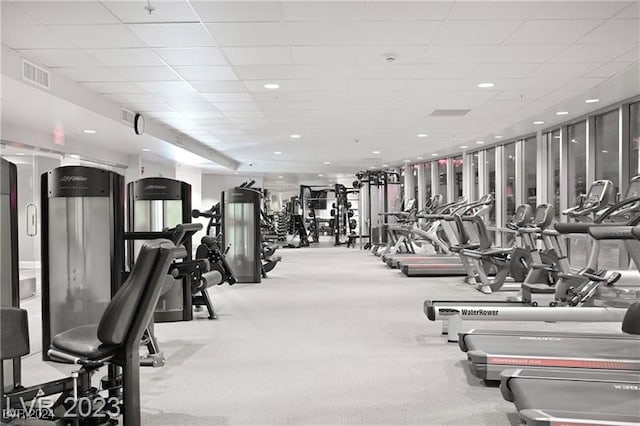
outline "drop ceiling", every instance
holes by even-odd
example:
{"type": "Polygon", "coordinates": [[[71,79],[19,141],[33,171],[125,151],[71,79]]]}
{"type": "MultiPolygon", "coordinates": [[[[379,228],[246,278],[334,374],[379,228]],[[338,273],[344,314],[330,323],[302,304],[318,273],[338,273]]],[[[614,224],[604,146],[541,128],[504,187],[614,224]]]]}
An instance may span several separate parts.
{"type": "MultiPolygon", "coordinates": [[[[114,103],[138,111],[205,144],[257,172],[324,173],[330,166],[357,169],[454,149],[463,144],[514,129],[533,131],[526,124],[548,109],[602,86],[637,66],[640,35],[638,2],[595,1],[575,2],[495,2],[397,1],[337,2],[151,1],[152,13],[146,11],[147,1],[134,1],[2,2],[2,43],[24,57],[74,81],[114,103]],[[434,110],[470,110],[462,116],[431,116],[434,110]],[[492,81],[496,86],[482,90],[477,84],[492,81]],[[265,89],[265,84],[279,84],[278,90],[265,89]]],[[[619,90],[630,97],[638,93],[638,81],[619,90]]]]}

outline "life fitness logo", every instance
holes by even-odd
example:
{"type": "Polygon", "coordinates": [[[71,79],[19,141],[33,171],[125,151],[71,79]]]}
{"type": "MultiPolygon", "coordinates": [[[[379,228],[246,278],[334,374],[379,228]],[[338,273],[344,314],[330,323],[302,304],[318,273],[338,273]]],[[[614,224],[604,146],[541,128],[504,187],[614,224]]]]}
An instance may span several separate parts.
{"type": "Polygon", "coordinates": [[[144,190],[146,191],[150,191],[165,190],[168,188],[164,185],[154,185],[150,184],[146,186],[145,186],[144,190]]]}
{"type": "Polygon", "coordinates": [[[66,175],[68,176],[64,176],[60,179],[60,183],[76,183],[85,182],[89,179],[88,178],[84,176],[80,176],[66,175]]]}

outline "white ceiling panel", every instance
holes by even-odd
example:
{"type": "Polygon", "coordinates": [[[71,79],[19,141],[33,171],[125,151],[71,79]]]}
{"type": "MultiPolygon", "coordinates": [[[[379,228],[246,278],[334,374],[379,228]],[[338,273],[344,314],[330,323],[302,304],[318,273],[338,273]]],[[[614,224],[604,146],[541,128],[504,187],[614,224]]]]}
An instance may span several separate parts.
{"type": "Polygon", "coordinates": [[[452,7],[447,16],[448,20],[491,20],[514,19],[526,19],[535,10],[539,7],[539,2],[519,1],[495,1],[491,2],[469,1],[456,2],[452,7]]]}
{"type": "Polygon", "coordinates": [[[393,79],[403,79],[412,78],[416,71],[416,65],[389,64],[383,65],[357,65],[355,69],[355,78],[362,79],[384,79],[388,78],[393,79]]]}
{"type": "Polygon", "coordinates": [[[551,58],[551,62],[562,63],[573,63],[598,62],[608,62],[620,56],[629,51],[629,44],[595,44],[573,44],[560,52],[551,58]]]}
{"type": "Polygon", "coordinates": [[[286,28],[284,23],[276,22],[271,22],[263,23],[259,22],[241,23],[236,22],[232,23],[211,23],[206,25],[219,46],[284,46],[288,45],[286,28]]]}
{"type": "Polygon", "coordinates": [[[437,30],[440,25],[440,21],[392,22],[364,22],[362,32],[362,36],[360,41],[362,45],[419,45],[426,46],[433,38],[437,30]]]}
{"type": "Polygon", "coordinates": [[[207,119],[210,123],[212,118],[222,118],[223,116],[221,112],[214,110],[206,110],[204,111],[184,111],[183,113],[184,117],[190,120],[194,120],[207,119]]]}
{"type": "Polygon", "coordinates": [[[153,53],[151,49],[145,48],[133,48],[131,49],[89,49],[88,51],[92,56],[96,58],[105,65],[115,67],[121,67],[138,66],[142,67],[147,66],[162,66],[164,65],[160,59],[153,53]]]}
{"type": "Polygon", "coordinates": [[[374,1],[367,4],[366,15],[366,20],[377,21],[395,21],[399,20],[403,21],[424,20],[439,20],[444,19],[452,6],[453,2],[441,1],[434,2],[420,1],[374,1]]]}
{"type": "Polygon", "coordinates": [[[342,45],[357,45],[361,32],[361,28],[360,23],[346,22],[326,22],[287,22],[286,29],[289,41],[292,46],[319,46],[342,45]]]}
{"type": "Polygon", "coordinates": [[[135,82],[174,81],[180,79],[169,67],[163,66],[165,67],[118,67],[112,68],[120,74],[126,77],[127,80],[135,82]]]}
{"type": "Polygon", "coordinates": [[[215,103],[220,102],[220,103],[233,102],[253,102],[253,99],[250,94],[246,93],[202,93],[202,96],[208,100],[215,103]]]}
{"type": "Polygon", "coordinates": [[[283,18],[281,11],[280,2],[266,1],[244,1],[240,2],[224,1],[191,1],[194,7],[204,22],[256,22],[281,21],[283,18]]]}
{"type": "Polygon", "coordinates": [[[360,90],[370,90],[374,91],[381,90],[402,90],[406,88],[407,84],[406,80],[361,80],[350,80],[350,88],[357,91],[360,90]]]}
{"type": "Polygon", "coordinates": [[[464,78],[468,76],[476,69],[477,65],[470,66],[458,64],[449,64],[443,63],[441,64],[429,64],[417,65],[415,68],[415,73],[413,78],[418,79],[451,79],[464,78]]]}
{"type": "Polygon", "coordinates": [[[634,47],[624,54],[619,56],[614,59],[614,62],[634,62],[638,61],[640,52],[640,48],[638,47],[634,47]]]}
{"type": "Polygon", "coordinates": [[[610,62],[612,63],[607,63],[587,73],[584,77],[602,77],[609,78],[618,75],[622,73],[632,66],[633,63],[629,62],[610,62]]]}
{"type": "Polygon", "coordinates": [[[550,44],[545,44],[541,45],[535,44],[526,44],[522,45],[516,44],[506,44],[498,46],[484,58],[481,62],[490,63],[542,63],[547,61],[556,54],[564,49],[566,45],[550,44]]]}
{"type": "Polygon", "coordinates": [[[573,64],[564,64],[548,63],[540,66],[533,71],[528,77],[533,78],[558,78],[579,77],[602,65],[597,63],[586,63],[579,67],[577,67],[573,64]]]}
{"type": "Polygon", "coordinates": [[[40,23],[22,11],[19,7],[19,3],[15,2],[4,1],[0,3],[1,17],[1,22],[2,26],[10,25],[14,26],[21,25],[19,26],[28,25],[37,25],[40,23]]]}
{"type": "Polygon", "coordinates": [[[198,103],[207,102],[207,99],[197,92],[180,92],[178,93],[158,93],[153,95],[160,101],[170,104],[191,103],[198,103]]]}
{"type": "MultiPolygon", "coordinates": [[[[269,80],[249,80],[244,82],[244,84],[249,91],[254,92],[264,92],[273,93],[273,90],[264,88],[264,84],[271,83],[273,82],[269,80]]],[[[300,90],[299,80],[285,80],[279,82],[280,87],[277,93],[272,94],[275,96],[280,96],[281,93],[292,91],[296,91],[300,90]]]]}
{"type": "Polygon", "coordinates": [[[454,46],[444,46],[432,45],[427,48],[422,61],[426,63],[451,63],[462,64],[467,63],[474,64],[483,62],[485,58],[491,55],[496,50],[497,46],[493,45],[454,46]]]}
{"type": "Polygon", "coordinates": [[[578,43],[597,44],[625,43],[634,44],[638,44],[640,41],[640,20],[623,19],[621,20],[612,20],[603,24],[588,34],[584,37],[580,39],[578,43]]]}
{"type": "Polygon", "coordinates": [[[584,1],[580,2],[572,1],[552,1],[548,2],[538,2],[539,6],[529,18],[534,19],[608,19],[630,5],[631,2],[605,1],[584,1]]]}
{"type": "Polygon", "coordinates": [[[33,49],[31,50],[22,50],[18,52],[25,56],[24,57],[47,67],[100,67],[104,65],[92,56],[78,49],[33,49]]]}
{"type": "Polygon", "coordinates": [[[0,26],[2,43],[14,49],[54,49],[71,48],[76,47],[75,43],[70,45],[70,40],[62,34],[53,31],[47,27],[40,25],[28,25],[20,26],[16,25],[6,26],[0,26]]]}
{"type": "Polygon", "coordinates": [[[159,48],[153,49],[168,65],[177,66],[191,66],[224,65],[228,65],[228,64],[220,49],[215,47],[197,47],[191,48],[187,47],[185,48],[159,48]]]}
{"type": "Polygon", "coordinates": [[[419,63],[421,60],[427,48],[426,46],[408,46],[397,45],[393,46],[362,46],[358,48],[356,56],[356,63],[361,64],[386,64],[389,56],[395,57],[394,64],[402,64],[419,63]]]}
{"type": "Polygon", "coordinates": [[[321,79],[317,80],[298,80],[299,90],[306,91],[344,91],[349,89],[350,85],[349,80],[325,79],[321,79]]]}
{"type": "Polygon", "coordinates": [[[300,79],[346,79],[353,78],[355,66],[351,65],[293,65],[293,78],[300,79]]]}
{"type": "Polygon", "coordinates": [[[187,66],[183,67],[173,67],[185,80],[195,80],[199,81],[214,80],[237,80],[238,78],[230,66],[187,66]]]}
{"type": "Polygon", "coordinates": [[[223,49],[229,61],[233,65],[251,65],[274,64],[287,64],[291,63],[290,49],[286,47],[229,47],[223,49]]]}
{"type": "Polygon", "coordinates": [[[199,22],[198,17],[190,6],[186,0],[178,1],[168,1],[164,0],[151,3],[154,9],[151,14],[145,8],[147,5],[143,2],[135,1],[112,1],[108,0],[101,3],[124,23],[152,23],[199,22]]]}
{"type": "Polygon", "coordinates": [[[461,44],[477,45],[500,44],[520,25],[521,21],[515,20],[503,20],[501,21],[444,21],[441,26],[433,42],[440,45],[461,44]]]}
{"type": "Polygon", "coordinates": [[[68,24],[75,25],[98,24],[117,24],[118,20],[98,2],[84,1],[80,2],[66,1],[22,1],[12,3],[44,25],[54,25],[59,24],[64,25],[68,24]]]}
{"type": "Polygon", "coordinates": [[[293,70],[291,65],[239,65],[233,67],[233,69],[239,78],[243,80],[260,80],[271,79],[275,80],[292,79],[294,75],[293,70]]]}
{"type": "Polygon", "coordinates": [[[243,82],[239,81],[190,81],[189,83],[193,86],[196,91],[203,93],[210,92],[221,93],[225,93],[246,92],[247,90],[243,82]]]}
{"type": "Polygon", "coordinates": [[[524,77],[539,66],[541,64],[530,63],[528,64],[481,64],[475,69],[471,75],[472,78],[489,80],[495,78],[520,78],[524,77]]]}
{"type": "Polygon", "coordinates": [[[142,88],[133,83],[129,82],[93,82],[89,83],[84,83],[85,86],[99,93],[104,94],[137,94],[146,92],[142,88]]]}
{"type": "Polygon", "coordinates": [[[640,19],[640,2],[635,1],[630,5],[628,6],[615,16],[616,19],[640,19]]]}
{"type": "Polygon", "coordinates": [[[595,20],[531,20],[523,23],[509,38],[506,42],[510,44],[570,44],[576,41],[595,28],[602,22],[595,20]]]}
{"type": "Polygon", "coordinates": [[[143,42],[121,25],[56,25],[48,27],[54,32],[66,38],[69,42],[79,47],[95,49],[98,48],[125,48],[144,47],[143,42]]]}
{"type": "MultiPolygon", "coordinates": [[[[212,111],[218,111],[213,104],[208,102],[175,102],[173,103],[166,103],[171,107],[179,110],[184,114],[195,112],[212,111]]],[[[214,116],[210,118],[215,118],[214,116]]]]}
{"type": "Polygon", "coordinates": [[[315,47],[311,46],[307,47],[291,47],[291,56],[294,64],[325,64],[329,65],[338,64],[352,64],[357,51],[357,47],[315,47]]]}
{"type": "Polygon", "coordinates": [[[364,16],[365,2],[361,1],[334,2],[310,1],[299,2],[289,1],[282,1],[281,5],[285,21],[328,21],[332,22],[339,21],[360,21],[364,16]]]}
{"type": "Polygon", "coordinates": [[[188,83],[181,81],[147,81],[136,83],[141,87],[151,93],[177,93],[192,92],[195,90],[188,83]]]}
{"type": "Polygon", "coordinates": [[[55,71],[77,82],[116,82],[127,81],[127,78],[112,68],[96,67],[80,67],[76,68],[59,68],[55,71]]]}
{"type": "Polygon", "coordinates": [[[245,103],[215,103],[216,108],[222,112],[231,111],[260,111],[258,105],[252,102],[245,103]]]}
{"type": "Polygon", "coordinates": [[[150,47],[155,47],[159,48],[166,47],[191,47],[214,46],[214,41],[201,24],[191,23],[174,23],[170,24],[131,24],[126,26],[150,47]]]}

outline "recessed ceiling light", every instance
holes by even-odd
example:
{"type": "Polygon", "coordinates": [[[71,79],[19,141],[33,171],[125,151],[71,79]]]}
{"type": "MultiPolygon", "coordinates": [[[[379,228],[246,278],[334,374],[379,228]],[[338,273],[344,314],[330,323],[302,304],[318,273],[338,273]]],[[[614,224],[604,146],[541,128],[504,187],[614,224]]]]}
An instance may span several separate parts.
{"type": "Polygon", "coordinates": [[[544,124],[544,121],[534,121],[533,124],[535,125],[539,125],[544,124]]]}
{"type": "Polygon", "coordinates": [[[150,152],[151,150],[152,149],[144,148],[142,149],[141,150],[141,151],[146,152],[150,152]]]}
{"type": "Polygon", "coordinates": [[[466,145],[461,145],[460,148],[462,149],[466,149],[469,147],[466,145]]]}
{"type": "Polygon", "coordinates": [[[375,150],[371,152],[374,154],[378,154],[382,153],[378,150],[375,150]]]}
{"type": "Polygon", "coordinates": [[[418,160],[422,160],[424,158],[422,156],[418,156],[417,158],[418,160]]]}
{"type": "Polygon", "coordinates": [[[495,135],[494,138],[497,139],[501,139],[504,137],[501,135],[495,135]]]}
{"type": "Polygon", "coordinates": [[[24,156],[25,154],[21,152],[19,152],[14,155],[20,156],[24,156]]]}
{"type": "Polygon", "coordinates": [[[274,90],[274,89],[278,89],[280,88],[279,84],[273,83],[269,83],[264,85],[264,88],[274,90]]]}
{"type": "Polygon", "coordinates": [[[404,161],[404,163],[408,163],[412,160],[406,159],[402,161],[404,161]]]}
{"type": "Polygon", "coordinates": [[[433,153],[430,155],[435,156],[433,157],[440,155],[437,153],[433,153]]]}
{"type": "Polygon", "coordinates": [[[290,137],[294,139],[297,139],[301,137],[299,134],[291,134],[290,137]]]}
{"type": "Polygon", "coordinates": [[[80,157],[80,155],[76,154],[71,154],[68,156],[72,158],[79,159],[80,157]]]}
{"type": "Polygon", "coordinates": [[[420,133],[422,134],[417,134],[417,137],[422,138],[424,138],[428,136],[428,134],[420,133]]]}
{"type": "Polygon", "coordinates": [[[567,111],[559,111],[555,113],[557,114],[556,115],[562,116],[563,115],[567,115],[570,113],[567,111]]]}
{"type": "Polygon", "coordinates": [[[89,134],[95,134],[96,132],[96,130],[90,129],[87,129],[83,130],[84,133],[89,134]]]}
{"type": "Polygon", "coordinates": [[[571,139],[571,142],[573,143],[577,143],[579,142],[575,139],[571,139]]]}
{"type": "Polygon", "coordinates": [[[322,174],[318,174],[318,177],[324,177],[324,175],[322,174]]]}
{"type": "Polygon", "coordinates": [[[325,161],[324,163],[325,165],[329,165],[332,163],[329,161],[325,161]]]}
{"type": "Polygon", "coordinates": [[[601,152],[606,154],[610,152],[607,150],[602,150],[601,152]]]}
{"type": "Polygon", "coordinates": [[[278,176],[278,179],[283,179],[283,176],[278,176]]]}
{"type": "Polygon", "coordinates": [[[388,164],[383,164],[382,167],[388,167],[388,164]]]}
{"type": "Polygon", "coordinates": [[[372,169],[375,169],[375,166],[371,166],[368,168],[372,169]]]}
{"type": "Polygon", "coordinates": [[[488,83],[479,83],[477,86],[480,88],[490,88],[496,86],[494,85],[496,84],[487,82],[488,83]]]}
{"type": "Polygon", "coordinates": [[[274,151],[274,154],[276,155],[280,155],[283,153],[280,151],[274,151]]]}
{"type": "Polygon", "coordinates": [[[596,98],[593,98],[585,100],[585,103],[596,103],[600,101],[600,99],[596,98]]]}
{"type": "Polygon", "coordinates": [[[485,143],[483,140],[479,140],[475,142],[477,143],[475,144],[477,144],[481,145],[485,143]]]}

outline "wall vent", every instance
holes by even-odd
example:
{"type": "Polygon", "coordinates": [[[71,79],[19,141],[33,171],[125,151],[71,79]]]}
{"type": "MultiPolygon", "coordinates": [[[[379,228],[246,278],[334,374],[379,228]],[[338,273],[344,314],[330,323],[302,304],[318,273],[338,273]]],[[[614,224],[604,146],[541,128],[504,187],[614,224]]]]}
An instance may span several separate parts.
{"type": "Polygon", "coordinates": [[[50,90],[50,72],[43,68],[25,59],[22,59],[22,79],[30,83],[46,90],[50,90]]]}
{"type": "Polygon", "coordinates": [[[463,116],[467,114],[472,110],[468,109],[437,109],[432,111],[432,113],[428,116],[435,117],[456,117],[463,116]]]}
{"type": "Polygon", "coordinates": [[[122,108],[121,109],[121,121],[131,127],[134,127],[135,113],[129,110],[122,108]]]}

